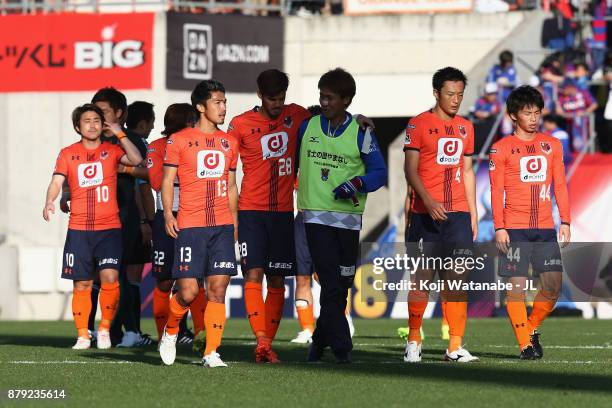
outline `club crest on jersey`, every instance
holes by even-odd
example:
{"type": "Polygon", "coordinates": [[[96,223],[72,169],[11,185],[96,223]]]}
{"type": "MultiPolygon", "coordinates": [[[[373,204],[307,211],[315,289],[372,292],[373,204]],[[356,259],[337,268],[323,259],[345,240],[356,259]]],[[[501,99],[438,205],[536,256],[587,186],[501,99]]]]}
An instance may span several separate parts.
{"type": "Polygon", "coordinates": [[[203,150],[198,152],[197,157],[197,178],[219,178],[223,175],[225,168],[225,156],[220,151],[214,150],[203,150]]]}
{"type": "Polygon", "coordinates": [[[321,168],[321,179],[324,181],[328,181],[329,177],[329,173],[330,169],[326,168],[321,168]]]}
{"type": "Polygon", "coordinates": [[[410,133],[406,132],[405,140],[405,144],[411,144],[411,137],[410,133]]]}
{"type": "Polygon", "coordinates": [[[291,116],[288,116],[284,118],[284,126],[288,128],[291,128],[293,124],[293,120],[291,116]]]}
{"type": "Polygon", "coordinates": [[[101,160],[103,160],[107,159],[109,154],[108,151],[102,151],[100,155],[101,160]]]}
{"type": "Polygon", "coordinates": [[[228,141],[226,139],[222,138],[220,140],[221,147],[222,147],[224,151],[228,151],[230,149],[230,145],[228,141]]]}
{"type": "Polygon", "coordinates": [[[85,188],[100,185],[102,184],[104,176],[103,175],[103,168],[101,162],[95,162],[91,163],[84,163],[80,164],[77,168],[79,187],[85,188]]]}
{"type": "Polygon", "coordinates": [[[493,160],[490,160],[489,163],[489,170],[493,171],[494,169],[495,171],[495,164],[493,160]]]}
{"type": "Polygon", "coordinates": [[[549,143],[545,142],[541,142],[540,144],[542,152],[548,155],[549,154],[551,153],[552,149],[551,145],[549,143]]]}
{"type": "Polygon", "coordinates": [[[152,168],[153,166],[153,162],[152,158],[148,157],[150,158],[147,158],[147,168],[152,168]]]}
{"type": "Polygon", "coordinates": [[[463,138],[467,137],[467,131],[465,127],[461,125],[458,125],[458,128],[460,136],[463,138]]]}
{"type": "Polygon", "coordinates": [[[285,132],[278,132],[270,134],[264,135],[261,139],[261,145],[263,157],[263,160],[268,160],[266,159],[281,157],[285,155],[287,151],[288,147],[288,134],[285,132]]]}

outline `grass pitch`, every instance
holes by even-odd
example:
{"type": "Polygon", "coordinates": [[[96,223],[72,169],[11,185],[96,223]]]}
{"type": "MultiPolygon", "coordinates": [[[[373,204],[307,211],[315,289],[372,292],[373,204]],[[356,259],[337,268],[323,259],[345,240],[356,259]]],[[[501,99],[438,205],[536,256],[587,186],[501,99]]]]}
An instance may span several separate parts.
{"type": "MultiPolygon", "coordinates": [[[[328,364],[305,364],[307,347],[288,343],[299,329],[296,320],[283,320],[274,346],[284,364],[278,365],[260,365],[253,362],[254,341],[246,319],[229,319],[220,355],[231,366],[226,369],[204,369],[190,346],[178,346],[177,360],[173,366],[163,366],[154,346],[146,349],[123,349],[72,351],[75,333],[72,322],[0,322],[0,406],[130,406],[134,407],[211,406],[282,407],[307,406],[380,407],[421,406],[507,406],[548,407],[569,406],[612,407],[612,329],[609,321],[562,318],[547,320],[541,328],[544,360],[524,362],[517,359],[518,352],[508,320],[500,319],[469,320],[466,341],[469,350],[482,360],[471,364],[452,364],[441,362],[447,342],[440,340],[440,320],[426,320],[422,363],[414,365],[403,363],[404,344],[396,335],[397,328],[406,322],[398,320],[355,320],[356,332],[352,365],[335,365],[330,355],[328,364]],[[6,396],[8,389],[64,389],[67,398],[60,401],[23,400],[10,402],[6,396]]],[[[145,332],[154,333],[153,321],[145,320],[142,325],[145,332]]]]}

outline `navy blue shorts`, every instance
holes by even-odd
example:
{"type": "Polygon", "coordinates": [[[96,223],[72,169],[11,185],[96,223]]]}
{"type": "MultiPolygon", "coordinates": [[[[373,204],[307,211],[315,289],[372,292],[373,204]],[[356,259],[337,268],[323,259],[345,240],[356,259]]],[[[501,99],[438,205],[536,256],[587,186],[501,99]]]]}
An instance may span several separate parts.
{"type": "Polygon", "coordinates": [[[314,273],[314,268],[312,260],[307,241],[303,217],[303,213],[299,211],[294,221],[295,241],[296,260],[297,264],[296,275],[301,276],[310,276],[314,273]]]}
{"type": "Polygon", "coordinates": [[[162,211],[157,211],[154,218],[152,227],[153,243],[153,276],[159,280],[172,280],[172,270],[174,259],[175,243],[175,239],[169,236],[165,229],[165,223],[163,213],[162,211]]]}
{"type": "Polygon", "coordinates": [[[187,278],[202,278],[213,275],[226,275],[233,276],[237,274],[236,261],[234,247],[234,225],[223,225],[221,226],[186,228],[179,230],[175,245],[174,261],[172,271],[172,278],[176,279],[187,278]]]}
{"type": "Polygon", "coordinates": [[[263,268],[266,274],[277,276],[290,276],[295,275],[295,268],[296,260],[294,234],[294,223],[293,212],[242,211],[238,211],[238,229],[242,270],[247,271],[254,268],[263,268]]]}
{"type": "Polygon", "coordinates": [[[62,267],[62,278],[79,281],[84,280],[94,280],[96,272],[105,269],[120,269],[122,249],[122,238],[121,229],[117,228],[113,229],[96,231],[85,231],[68,229],[64,249],[62,267]]]}
{"type": "Polygon", "coordinates": [[[533,272],[532,276],[536,277],[543,272],[563,272],[562,259],[555,229],[507,229],[510,240],[509,250],[506,255],[500,253],[498,275],[504,277],[525,277],[529,276],[529,265],[531,264],[533,272]]]}
{"type": "Polygon", "coordinates": [[[466,212],[451,212],[446,214],[448,218],[446,221],[434,221],[429,214],[413,214],[405,237],[406,243],[419,243],[418,251],[426,256],[461,256],[473,253],[473,240],[470,214],[466,212]]]}

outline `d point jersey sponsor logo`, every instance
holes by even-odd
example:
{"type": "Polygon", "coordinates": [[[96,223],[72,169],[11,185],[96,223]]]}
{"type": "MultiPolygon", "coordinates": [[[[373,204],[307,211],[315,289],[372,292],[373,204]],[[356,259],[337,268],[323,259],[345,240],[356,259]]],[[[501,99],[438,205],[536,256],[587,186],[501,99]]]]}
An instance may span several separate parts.
{"type": "Polygon", "coordinates": [[[458,164],[460,160],[463,149],[463,140],[456,138],[440,138],[438,141],[437,164],[444,165],[453,166],[458,164]]]}
{"type": "Polygon", "coordinates": [[[528,156],[520,158],[520,177],[522,182],[543,182],[546,180],[547,168],[547,161],[545,157],[540,155],[541,156],[528,156]]]}

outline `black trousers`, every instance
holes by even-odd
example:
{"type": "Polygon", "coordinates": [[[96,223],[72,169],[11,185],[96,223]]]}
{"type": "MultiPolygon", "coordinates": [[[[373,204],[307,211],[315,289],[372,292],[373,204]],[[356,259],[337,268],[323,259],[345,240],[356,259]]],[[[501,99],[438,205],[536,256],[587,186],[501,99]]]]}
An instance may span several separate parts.
{"type": "Polygon", "coordinates": [[[320,313],[313,336],[313,342],[320,347],[330,346],[335,354],[348,352],[352,350],[352,342],[348,325],[345,315],[348,293],[353,284],[359,248],[359,231],[351,230],[306,222],[305,226],[308,244],[315,270],[318,275],[321,287],[320,302],[320,313]]]}

